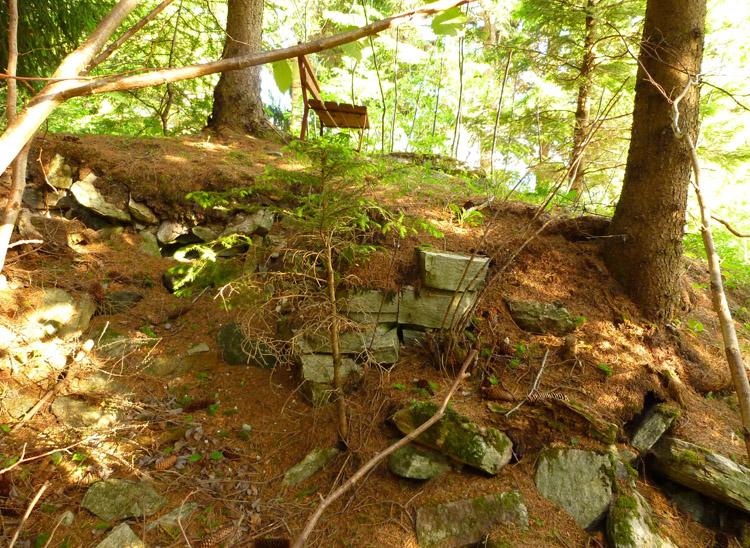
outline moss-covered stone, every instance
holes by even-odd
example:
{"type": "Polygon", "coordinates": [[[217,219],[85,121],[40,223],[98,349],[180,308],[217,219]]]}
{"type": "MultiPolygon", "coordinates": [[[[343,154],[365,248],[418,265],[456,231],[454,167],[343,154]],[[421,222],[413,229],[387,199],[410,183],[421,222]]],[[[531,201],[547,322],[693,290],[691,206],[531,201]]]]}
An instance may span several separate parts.
{"type": "Polygon", "coordinates": [[[450,470],[451,466],[449,461],[446,457],[439,453],[415,446],[411,444],[407,444],[390,455],[388,461],[388,467],[391,472],[401,477],[422,480],[432,478],[450,470]]]}
{"type": "Polygon", "coordinates": [[[528,513],[522,496],[519,491],[514,491],[480,497],[472,500],[461,500],[433,506],[425,506],[417,510],[416,525],[416,533],[419,546],[423,548],[452,548],[474,544],[483,540],[493,527],[502,522],[509,522],[524,530],[528,530],[528,513]]]}
{"type": "Polygon", "coordinates": [[[661,538],[657,532],[650,505],[637,491],[633,490],[617,494],[613,500],[607,517],[606,532],[610,545],[614,548],[675,548],[671,541],[661,538]]]}
{"type": "Polygon", "coordinates": [[[652,449],[655,457],[652,467],[673,481],[690,488],[718,501],[746,512],[750,512],[750,469],[740,465],[727,458],[694,444],[665,435],[652,449]]]}
{"type": "Polygon", "coordinates": [[[540,454],[535,481],[539,493],[561,507],[575,519],[579,526],[585,529],[595,526],[605,515],[609,506],[613,491],[614,465],[609,454],[602,454],[592,451],[565,448],[567,449],[546,449],[540,454]]]}
{"type": "MultiPolygon", "coordinates": [[[[493,428],[485,428],[473,423],[467,418],[448,408],[441,420],[416,438],[417,442],[440,451],[453,459],[491,474],[495,474],[510,461],[512,454],[512,442],[505,434],[493,428]]],[[[393,423],[406,435],[431,418],[438,411],[438,405],[427,402],[417,402],[407,408],[399,411],[393,416],[393,423]]]]}
{"type": "Polygon", "coordinates": [[[676,408],[663,404],[659,404],[646,411],[634,430],[631,439],[632,446],[640,452],[645,452],[650,450],[664,433],[670,428],[675,418],[679,416],[680,412],[676,408]]]}

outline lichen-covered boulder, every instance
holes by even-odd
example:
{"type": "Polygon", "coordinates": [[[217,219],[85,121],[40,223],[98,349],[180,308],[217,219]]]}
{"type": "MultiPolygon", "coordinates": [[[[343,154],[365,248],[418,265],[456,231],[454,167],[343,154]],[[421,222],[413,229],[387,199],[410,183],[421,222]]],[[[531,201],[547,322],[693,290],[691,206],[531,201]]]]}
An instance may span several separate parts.
{"type": "MultiPolygon", "coordinates": [[[[510,461],[512,454],[512,442],[505,434],[491,427],[486,428],[478,425],[451,409],[447,409],[441,420],[417,437],[415,441],[439,451],[451,458],[490,474],[496,474],[510,461]]],[[[427,402],[416,402],[409,407],[395,413],[392,420],[402,433],[408,434],[428,420],[438,411],[438,405],[427,402]]]]}
{"type": "Polygon", "coordinates": [[[614,548],[676,548],[672,542],[661,537],[658,533],[654,522],[651,508],[647,501],[635,490],[629,490],[618,494],[613,498],[607,518],[606,531],[610,545],[614,548]]]}
{"type": "Polygon", "coordinates": [[[697,445],[669,436],[664,436],[653,448],[655,459],[651,467],[676,483],[683,485],[730,506],[746,512],[750,512],[750,469],[735,463],[731,460],[697,445]]]}
{"type": "Polygon", "coordinates": [[[523,302],[506,300],[512,319],[524,331],[543,334],[548,333],[558,336],[566,336],[577,328],[577,324],[567,309],[563,305],[556,303],[523,302]]]}
{"type": "Polygon", "coordinates": [[[613,491],[613,478],[615,474],[615,465],[610,455],[584,450],[566,448],[564,449],[544,449],[539,457],[535,483],[540,494],[561,507],[574,518],[580,527],[586,529],[593,527],[604,517],[609,507],[613,491]]]}
{"type": "Polygon", "coordinates": [[[95,547],[97,548],[145,548],[145,545],[142,541],[125,522],[115,527],[114,527],[108,536],[95,547]]]}
{"type": "Polygon", "coordinates": [[[451,465],[448,459],[440,453],[410,444],[407,444],[397,450],[388,457],[388,467],[391,472],[401,477],[412,479],[424,480],[432,478],[450,470],[451,465]]]}
{"type": "Polygon", "coordinates": [[[416,520],[416,530],[418,545],[423,548],[453,548],[473,545],[483,540],[492,529],[501,522],[509,522],[524,530],[528,530],[528,512],[524,501],[519,490],[475,498],[471,500],[461,500],[433,506],[427,506],[417,509],[416,520]]]}

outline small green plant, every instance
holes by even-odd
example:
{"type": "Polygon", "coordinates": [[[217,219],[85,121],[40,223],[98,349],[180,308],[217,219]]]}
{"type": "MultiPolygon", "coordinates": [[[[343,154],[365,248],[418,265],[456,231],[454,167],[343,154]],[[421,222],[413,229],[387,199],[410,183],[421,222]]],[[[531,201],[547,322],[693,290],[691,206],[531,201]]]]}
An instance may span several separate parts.
{"type": "Polygon", "coordinates": [[[212,452],[209,456],[210,459],[214,460],[218,460],[224,458],[224,456],[223,452],[219,451],[214,451],[216,452],[212,452]]]}
{"type": "Polygon", "coordinates": [[[398,383],[394,383],[392,386],[393,389],[399,390],[403,390],[406,388],[405,385],[398,383]]]}
{"type": "Polygon", "coordinates": [[[452,203],[447,205],[450,212],[452,220],[457,223],[460,227],[469,226],[479,226],[483,223],[484,215],[479,211],[471,208],[467,209],[452,203]]]}
{"type": "Polygon", "coordinates": [[[700,321],[688,319],[686,322],[688,331],[694,336],[696,337],[704,331],[704,326],[700,321]]]}
{"type": "Polygon", "coordinates": [[[597,363],[597,368],[603,372],[608,377],[613,375],[613,371],[611,367],[608,364],[604,363],[597,363]]]}
{"type": "Polygon", "coordinates": [[[489,377],[488,381],[490,382],[492,386],[497,386],[499,382],[499,378],[498,380],[496,377],[492,376],[493,377],[489,377]]]}
{"type": "Polygon", "coordinates": [[[151,338],[156,338],[158,337],[154,331],[153,330],[152,326],[148,325],[144,325],[139,329],[141,333],[151,338]]]}
{"type": "Polygon", "coordinates": [[[202,459],[202,455],[195,453],[197,454],[193,454],[186,460],[189,462],[196,462],[202,459]]]}

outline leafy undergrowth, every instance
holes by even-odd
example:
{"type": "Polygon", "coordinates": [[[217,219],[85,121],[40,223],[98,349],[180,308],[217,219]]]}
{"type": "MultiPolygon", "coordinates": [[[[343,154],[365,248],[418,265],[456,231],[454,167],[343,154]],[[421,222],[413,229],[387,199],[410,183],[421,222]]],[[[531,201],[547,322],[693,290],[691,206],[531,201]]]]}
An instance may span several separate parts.
{"type": "MultiPolygon", "coordinates": [[[[398,434],[385,422],[391,412],[415,398],[439,403],[449,387],[460,356],[450,357],[441,369],[431,346],[404,348],[401,361],[391,369],[368,368],[361,388],[348,398],[350,445],[321,473],[295,488],[281,488],[282,474],[312,449],[337,444],[335,406],[313,409],[303,401],[294,364],[282,362],[273,370],[229,366],[216,356],[216,334],[224,324],[249,314],[241,300],[228,301],[232,288],[211,289],[183,298],[167,293],[160,278],[175,262],[143,255],[138,234],[128,231],[78,244],[47,246],[36,252],[14,248],[8,261],[9,288],[1,294],[3,346],[0,367],[5,394],[12,390],[37,399],[60,382],[60,373],[74,363],[77,379],[104,370],[135,394],[92,401],[124,417],[96,435],[62,428],[47,406],[15,432],[8,432],[18,421],[3,417],[3,465],[15,467],[1,476],[0,500],[5,540],[14,535],[26,507],[45,482],[50,483],[19,536],[28,545],[43,546],[54,529],[51,546],[95,546],[112,527],[79,507],[88,485],[106,477],[149,481],[170,500],[162,513],[194,501],[200,508],[180,524],[148,529],[145,520],[131,520],[131,528],[150,546],[182,545],[183,533],[194,543],[242,517],[240,546],[262,537],[294,537],[323,497],[398,434]],[[98,301],[113,290],[135,290],[146,297],[126,313],[94,316],[91,329],[103,327],[140,340],[125,358],[107,360],[87,351],[75,362],[84,341],[29,336],[28,321],[49,286],[98,301]],[[149,362],[179,357],[180,371],[161,378],[148,374],[149,362]],[[183,358],[188,349],[205,342],[212,351],[183,358]],[[55,525],[67,509],[76,514],[72,524],[55,525]],[[163,464],[173,454],[180,458],[170,468],[163,464]]],[[[417,281],[414,247],[423,243],[451,251],[480,252],[493,258],[490,276],[505,269],[486,289],[469,330],[458,339],[465,348],[477,340],[481,357],[451,403],[454,409],[478,422],[505,431],[514,441],[515,460],[495,478],[462,468],[423,483],[396,478],[382,464],[329,511],[310,540],[310,546],[415,547],[413,520],[417,506],[519,489],[528,504],[531,530],[523,533],[506,527],[493,532],[499,546],[530,547],[607,545],[602,531],[582,532],[568,515],[537,493],[533,482],[538,451],[547,446],[603,447],[579,416],[547,399],[525,404],[511,416],[498,412],[516,402],[489,402],[481,396],[487,384],[499,386],[519,401],[529,391],[546,351],[550,354],[538,390],[560,392],[588,406],[593,415],[619,425],[618,448],[628,447],[622,429],[642,411],[646,399],[673,402],[682,408],[674,434],[745,463],[736,396],[732,393],[718,326],[710,307],[705,265],[696,260],[685,261],[683,313],[668,330],[644,321],[600,262],[598,240],[571,242],[552,227],[527,243],[529,232],[563,211],[546,212],[534,221],[535,205],[497,200],[473,214],[472,206],[485,202],[458,178],[408,165],[396,182],[373,185],[366,196],[397,212],[431,221],[443,234],[389,233],[372,242],[378,248],[347,273],[361,286],[392,290],[417,281]],[[525,333],[511,321],[504,299],[563,303],[579,321],[575,346],[566,348],[561,337],[525,333]],[[659,372],[671,367],[685,385],[675,390],[659,372]]],[[[183,195],[200,189],[223,190],[258,178],[268,164],[295,170],[294,161],[267,155],[279,145],[257,140],[200,146],[201,141],[86,137],[64,141],[64,154],[114,180],[122,175],[154,211],[185,217],[202,214],[183,195]],[[205,181],[216,169],[228,177],[205,181]]],[[[647,469],[637,486],[653,506],[659,529],[681,546],[708,545],[713,534],[672,507],[647,469]]],[[[737,284],[731,294],[735,311],[749,308],[747,288],[737,284]]],[[[72,383],[52,398],[68,393],[87,394],[85,386],[72,383]]],[[[749,331],[741,320],[737,326],[746,349],[749,331]]],[[[274,197],[262,193],[259,203],[274,197]]]]}

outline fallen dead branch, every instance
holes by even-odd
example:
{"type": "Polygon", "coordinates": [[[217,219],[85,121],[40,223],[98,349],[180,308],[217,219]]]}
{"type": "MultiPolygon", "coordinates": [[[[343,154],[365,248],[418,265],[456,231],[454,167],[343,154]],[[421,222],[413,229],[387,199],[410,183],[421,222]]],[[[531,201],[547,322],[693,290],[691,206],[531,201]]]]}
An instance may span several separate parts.
{"type": "Polygon", "coordinates": [[[348,480],[332,493],[322,500],[315,512],[308,521],[302,532],[291,548],[303,548],[308,538],[328,506],[350,489],[381,461],[389,455],[413,440],[441,419],[450,400],[457,389],[460,382],[465,378],[467,369],[475,359],[478,351],[472,350],[468,355],[449,390],[436,413],[427,421],[397,442],[375,455],[348,480]]]}
{"type": "Polygon", "coordinates": [[[537,393],[540,380],[545,368],[547,361],[549,353],[549,349],[547,349],[543,357],[541,365],[536,377],[530,390],[526,396],[512,409],[505,414],[508,416],[520,408],[532,396],[537,393]]]}
{"type": "Polygon", "coordinates": [[[39,490],[28,506],[16,531],[10,543],[8,548],[13,548],[24,525],[31,513],[33,509],[43,494],[49,486],[49,482],[45,482],[39,490]]]}
{"type": "Polygon", "coordinates": [[[701,233],[709,267],[710,287],[714,309],[717,315],[721,327],[727,361],[738,398],[742,425],[742,431],[748,457],[750,461],[750,383],[747,372],[744,366],[733,320],[724,290],[719,257],[715,247],[710,225],[712,217],[710,206],[701,190],[701,170],[696,148],[691,135],[679,128],[679,104],[692,86],[699,84],[699,78],[689,75],[687,84],[681,93],[672,103],[672,127],[677,138],[684,141],[690,155],[694,178],[693,185],[701,212],[701,233]]]}

